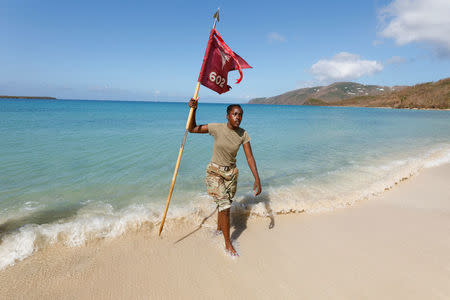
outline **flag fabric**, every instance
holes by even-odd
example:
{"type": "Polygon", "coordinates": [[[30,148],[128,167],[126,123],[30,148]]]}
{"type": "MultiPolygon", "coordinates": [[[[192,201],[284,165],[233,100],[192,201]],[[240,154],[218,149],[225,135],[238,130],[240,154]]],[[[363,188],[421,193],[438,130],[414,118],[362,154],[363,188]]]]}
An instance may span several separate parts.
{"type": "Polygon", "coordinates": [[[220,94],[227,92],[231,88],[228,84],[227,76],[229,71],[238,70],[240,74],[240,78],[235,82],[238,83],[243,79],[242,69],[247,68],[252,68],[247,62],[229,48],[223,40],[217,30],[212,29],[207,46],[202,66],[198,80],[202,85],[215,91],[220,94]]]}

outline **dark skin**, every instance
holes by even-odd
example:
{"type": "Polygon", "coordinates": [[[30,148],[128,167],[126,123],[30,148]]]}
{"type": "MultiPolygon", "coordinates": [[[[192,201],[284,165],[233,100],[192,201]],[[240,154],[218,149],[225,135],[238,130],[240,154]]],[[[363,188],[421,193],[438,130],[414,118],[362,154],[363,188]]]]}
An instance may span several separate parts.
{"type": "MultiPolygon", "coordinates": [[[[225,242],[225,248],[233,255],[238,255],[231,243],[230,238],[230,210],[229,208],[218,213],[218,219],[217,230],[222,231],[225,242]]],[[[261,193],[261,184],[256,164],[249,141],[243,145],[248,165],[255,179],[253,190],[255,197],[261,193]]],[[[196,119],[197,99],[191,99],[189,102],[189,106],[194,109],[191,121],[188,127],[188,131],[192,133],[201,133],[203,134],[208,133],[208,124],[196,125],[196,119]]],[[[228,128],[234,130],[238,129],[243,117],[243,111],[238,107],[233,107],[231,111],[226,115],[228,128]]]]}

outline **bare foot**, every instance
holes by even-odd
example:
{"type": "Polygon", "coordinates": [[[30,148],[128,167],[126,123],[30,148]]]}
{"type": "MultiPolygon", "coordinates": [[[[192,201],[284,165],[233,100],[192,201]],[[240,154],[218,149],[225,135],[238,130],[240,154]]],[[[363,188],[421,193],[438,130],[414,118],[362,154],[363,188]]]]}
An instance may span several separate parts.
{"type": "Polygon", "coordinates": [[[232,256],[239,256],[235,249],[234,248],[231,244],[231,243],[227,245],[226,244],[226,249],[230,254],[232,256]]]}

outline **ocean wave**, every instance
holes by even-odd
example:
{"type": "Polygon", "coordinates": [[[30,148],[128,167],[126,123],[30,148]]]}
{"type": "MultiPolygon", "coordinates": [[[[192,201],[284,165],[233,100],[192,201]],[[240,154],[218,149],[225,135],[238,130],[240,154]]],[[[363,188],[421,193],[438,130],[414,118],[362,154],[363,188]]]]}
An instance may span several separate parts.
{"type": "MultiPolygon", "coordinates": [[[[356,167],[342,168],[333,172],[328,172],[322,176],[313,180],[298,182],[294,185],[270,188],[265,196],[270,203],[271,209],[274,213],[287,213],[298,212],[317,213],[329,211],[351,205],[357,202],[382,193],[392,188],[397,184],[419,173],[422,169],[442,165],[450,162],[450,145],[440,145],[432,150],[424,152],[420,157],[409,157],[390,161],[386,163],[376,164],[357,165],[356,167]]],[[[252,212],[258,215],[266,215],[261,206],[252,212]]]]}
{"type": "MultiPolygon", "coordinates": [[[[318,178],[306,179],[301,176],[293,184],[266,188],[263,194],[254,198],[251,193],[238,195],[232,206],[232,215],[244,214],[255,217],[273,217],[273,215],[299,212],[316,213],[333,210],[351,205],[357,202],[379,194],[400,182],[418,173],[422,169],[450,163],[450,145],[442,145],[417,157],[402,158],[382,164],[368,164],[339,169],[335,172],[324,174],[318,178]]],[[[3,232],[0,244],[0,270],[24,259],[43,247],[57,243],[62,243],[70,247],[80,246],[91,240],[117,237],[130,230],[139,230],[144,224],[152,230],[158,227],[161,218],[162,206],[153,203],[145,204],[134,204],[122,209],[114,209],[110,204],[91,201],[86,201],[80,209],[72,216],[48,224],[27,224],[8,232],[3,232]]],[[[167,222],[165,230],[170,230],[181,222],[199,224],[205,216],[210,214],[215,209],[213,203],[204,192],[191,200],[179,205],[173,205],[169,211],[167,222]]],[[[36,202],[27,202],[25,209],[31,210],[39,209],[36,202]]]]}

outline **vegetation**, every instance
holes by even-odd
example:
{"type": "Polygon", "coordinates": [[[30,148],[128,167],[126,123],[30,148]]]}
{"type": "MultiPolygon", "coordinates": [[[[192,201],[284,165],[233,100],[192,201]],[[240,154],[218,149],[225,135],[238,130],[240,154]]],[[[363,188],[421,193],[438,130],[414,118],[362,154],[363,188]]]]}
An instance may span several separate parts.
{"type": "Polygon", "coordinates": [[[372,107],[410,108],[429,109],[450,109],[450,77],[436,82],[431,82],[409,86],[386,87],[373,85],[366,85],[350,82],[341,82],[332,84],[328,86],[321,86],[310,88],[295,90],[278,96],[253,99],[248,103],[273,104],[308,105],[327,106],[349,106],[372,107]]]}
{"type": "Polygon", "coordinates": [[[311,98],[306,101],[305,102],[303,105],[307,105],[320,106],[324,106],[328,105],[328,103],[322,100],[318,99],[311,98]]]}
{"type": "Polygon", "coordinates": [[[258,104],[278,104],[301,105],[312,105],[305,103],[310,99],[315,99],[323,101],[327,103],[332,103],[357,96],[370,95],[379,95],[392,88],[388,87],[384,87],[371,85],[364,85],[352,82],[339,82],[326,86],[318,86],[310,88],[304,88],[292,91],[273,97],[252,99],[249,103],[258,104]]]}
{"type": "Polygon", "coordinates": [[[340,101],[333,104],[333,105],[344,106],[354,106],[377,107],[409,108],[430,109],[450,109],[450,77],[436,82],[430,82],[416,85],[404,88],[398,91],[394,91],[379,96],[363,97],[357,97],[340,101]]]}

